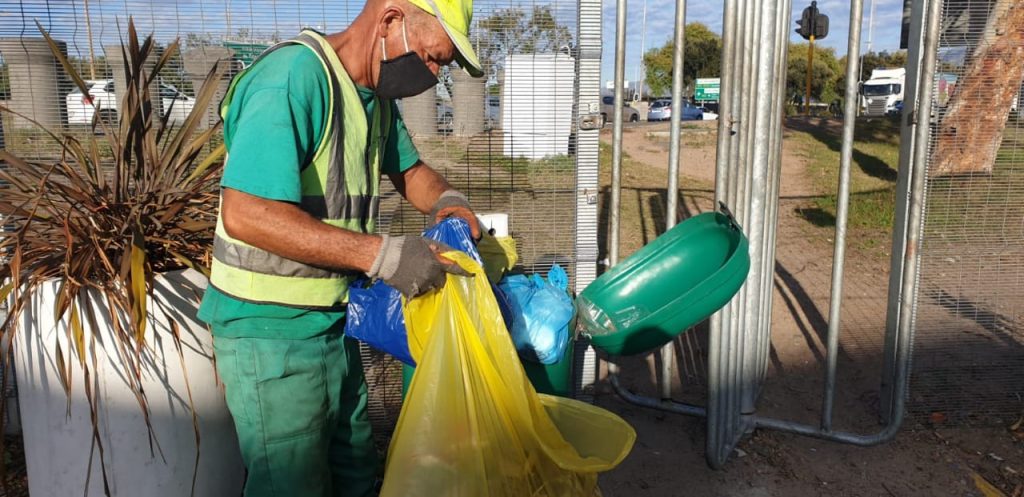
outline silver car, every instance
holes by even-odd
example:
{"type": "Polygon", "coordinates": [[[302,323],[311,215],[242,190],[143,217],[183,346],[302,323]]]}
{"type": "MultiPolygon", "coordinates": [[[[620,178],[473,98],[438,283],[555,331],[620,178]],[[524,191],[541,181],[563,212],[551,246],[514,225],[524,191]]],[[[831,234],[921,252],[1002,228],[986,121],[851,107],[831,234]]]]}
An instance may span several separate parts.
{"type": "Polygon", "coordinates": [[[648,112],[647,119],[649,121],[661,121],[671,119],[671,100],[666,99],[662,99],[652,102],[648,112]]]}
{"type": "MultiPolygon", "coordinates": [[[[602,99],[602,103],[601,112],[604,123],[610,123],[614,113],[614,97],[610,96],[604,96],[602,99]]],[[[631,107],[628,103],[624,102],[622,113],[622,120],[630,122],[639,122],[639,112],[635,109],[631,107]]]]}

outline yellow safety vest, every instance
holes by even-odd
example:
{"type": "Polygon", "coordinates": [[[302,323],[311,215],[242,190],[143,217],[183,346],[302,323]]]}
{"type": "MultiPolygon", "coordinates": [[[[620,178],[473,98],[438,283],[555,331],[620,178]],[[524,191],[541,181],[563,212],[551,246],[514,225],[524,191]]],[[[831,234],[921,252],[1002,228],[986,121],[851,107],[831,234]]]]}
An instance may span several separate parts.
{"type": "MultiPolygon", "coordinates": [[[[317,55],[328,77],[330,101],[326,128],[313,160],[301,173],[302,209],[324,223],[362,233],[372,233],[375,229],[379,206],[381,154],[390,126],[384,125],[391,122],[391,102],[378,100],[371,122],[367,123],[367,116],[355,86],[333,49],[321,35],[313,31],[304,31],[296,38],[270,47],[259,58],[282,46],[296,44],[307,47],[317,55]]],[[[348,286],[359,273],[328,270],[281,257],[230,237],[224,228],[222,218],[218,216],[210,284],[224,293],[244,301],[313,309],[339,309],[347,302],[348,286]]],[[[238,81],[246,74],[247,69],[234,78],[221,105],[221,116],[226,115],[238,81]]]]}

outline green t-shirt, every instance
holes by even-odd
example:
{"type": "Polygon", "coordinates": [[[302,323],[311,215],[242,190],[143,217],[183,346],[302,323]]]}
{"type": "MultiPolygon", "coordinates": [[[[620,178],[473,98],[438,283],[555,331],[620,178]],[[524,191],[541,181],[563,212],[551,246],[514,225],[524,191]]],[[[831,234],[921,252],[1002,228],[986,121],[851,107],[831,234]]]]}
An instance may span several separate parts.
{"type": "MultiPolygon", "coordinates": [[[[272,200],[299,203],[301,199],[300,172],[313,158],[324,131],[328,115],[329,89],[327,77],[317,56],[305,46],[293,45],[275,50],[249,69],[236,84],[233,99],[224,120],[224,137],[228,153],[221,186],[272,200]]],[[[210,286],[206,291],[197,317],[211,325],[214,335],[230,337],[305,338],[344,328],[344,313],[307,310],[284,306],[252,303],[238,300],[210,286]]],[[[390,101],[392,119],[389,138],[385,146],[382,167],[384,173],[403,172],[418,162],[419,156],[394,101],[390,101]]],[[[368,120],[372,118],[376,101],[372,90],[357,86],[368,120]]]]}

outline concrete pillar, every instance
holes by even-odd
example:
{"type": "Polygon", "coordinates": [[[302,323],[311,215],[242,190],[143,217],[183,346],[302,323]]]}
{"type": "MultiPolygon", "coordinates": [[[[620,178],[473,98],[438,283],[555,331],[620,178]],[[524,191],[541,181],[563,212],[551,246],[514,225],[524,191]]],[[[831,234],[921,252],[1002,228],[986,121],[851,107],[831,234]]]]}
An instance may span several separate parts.
{"type": "MultiPolygon", "coordinates": [[[[9,106],[13,111],[29,116],[48,128],[59,128],[63,126],[66,114],[65,97],[70,90],[65,73],[60,63],[54,55],[45,39],[41,38],[0,38],[0,51],[7,65],[11,91],[9,106]]],[[[14,128],[31,128],[32,124],[22,118],[14,118],[8,123],[14,128]]],[[[58,41],[61,52],[66,53],[66,43],[58,41]]]]}
{"type": "Polygon", "coordinates": [[[402,115],[407,128],[411,134],[421,136],[433,136],[437,135],[438,124],[436,94],[433,88],[419,95],[402,99],[402,115]]]}
{"type": "Polygon", "coordinates": [[[191,81],[194,93],[193,97],[197,96],[208,74],[213,68],[214,64],[219,64],[222,75],[219,81],[210,82],[217,85],[217,89],[207,109],[206,114],[200,126],[205,128],[215,125],[220,119],[219,106],[236,72],[236,63],[233,59],[234,51],[225,47],[207,46],[186,51],[182,55],[182,59],[186,76],[191,81]]]}
{"type": "MultiPolygon", "coordinates": [[[[118,117],[120,118],[122,100],[126,94],[127,84],[125,77],[125,54],[122,50],[122,45],[109,45],[104,47],[107,62],[111,69],[113,77],[117,102],[118,117]]],[[[162,103],[160,97],[158,80],[154,79],[153,83],[150,86],[150,91],[151,101],[154,108],[161,116],[163,112],[162,103]]],[[[143,68],[146,74],[150,75],[160,56],[159,51],[153,51],[144,63],[143,68]]]]}
{"type": "Polygon", "coordinates": [[[470,137],[484,132],[486,104],[485,99],[486,80],[482,78],[473,78],[460,69],[453,69],[451,72],[453,80],[452,100],[453,114],[453,133],[457,136],[470,137]]]}

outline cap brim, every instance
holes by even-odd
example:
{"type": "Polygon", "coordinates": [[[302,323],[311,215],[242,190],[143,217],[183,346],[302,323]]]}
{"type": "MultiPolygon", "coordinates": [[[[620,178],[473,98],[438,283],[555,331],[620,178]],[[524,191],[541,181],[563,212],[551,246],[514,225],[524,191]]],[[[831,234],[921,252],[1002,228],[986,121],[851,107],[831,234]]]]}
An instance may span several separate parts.
{"type": "Polygon", "coordinates": [[[471,76],[475,78],[483,77],[484,73],[482,67],[474,50],[467,36],[461,34],[450,28],[447,23],[441,20],[441,24],[452,41],[455,46],[457,52],[455,58],[459,65],[471,76]]]}

